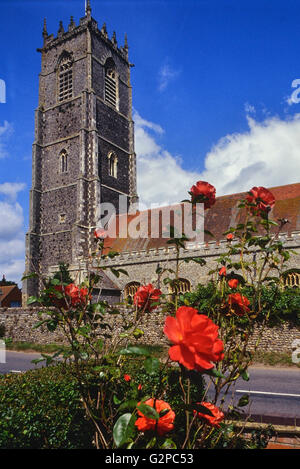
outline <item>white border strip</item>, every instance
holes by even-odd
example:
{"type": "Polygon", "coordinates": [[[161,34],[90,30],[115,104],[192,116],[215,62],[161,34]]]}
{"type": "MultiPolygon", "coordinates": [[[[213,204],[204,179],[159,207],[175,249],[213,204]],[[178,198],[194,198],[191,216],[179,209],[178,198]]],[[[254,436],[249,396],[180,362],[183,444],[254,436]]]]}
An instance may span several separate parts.
{"type": "Polygon", "coordinates": [[[253,394],[268,395],[272,396],[289,397],[296,397],[300,398],[300,394],[296,394],[280,393],[271,392],[259,391],[241,390],[237,390],[234,392],[238,393],[253,394]]]}

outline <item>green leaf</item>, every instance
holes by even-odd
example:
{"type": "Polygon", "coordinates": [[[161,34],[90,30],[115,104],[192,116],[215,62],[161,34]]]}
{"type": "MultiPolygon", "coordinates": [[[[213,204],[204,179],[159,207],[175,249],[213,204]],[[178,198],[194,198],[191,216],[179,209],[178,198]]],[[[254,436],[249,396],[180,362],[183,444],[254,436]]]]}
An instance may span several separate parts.
{"type": "Polygon", "coordinates": [[[134,430],[135,415],[134,414],[126,413],[119,417],[115,424],[113,428],[113,436],[114,442],[117,448],[119,448],[128,441],[133,434],[134,430]]]}
{"type": "Polygon", "coordinates": [[[127,348],[123,349],[118,353],[121,355],[132,355],[149,356],[150,354],[150,353],[148,349],[144,347],[138,346],[128,346],[127,348]]]}
{"type": "Polygon", "coordinates": [[[114,275],[118,278],[120,276],[119,271],[111,267],[110,268],[110,269],[113,275],[114,275]]]}
{"type": "Polygon", "coordinates": [[[249,381],[250,377],[248,372],[246,370],[242,372],[241,375],[242,379],[246,381],[249,381]]]}
{"type": "Polygon", "coordinates": [[[171,411],[169,410],[171,409],[165,408],[167,409],[162,409],[164,410],[160,411],[159,416],[160,418],[164,416],[171,411]]]}
{"type": "Polygon", "coordinates": [[[27,305],[29,305],[35,303],[40,302],[40,299],[34,296],[30,296],[27,301],[27,305]]]}
{"type": "Polygon", "coordinates": [[[138,401],[132,399],[132,400],[125,401],[125,402],[121,404],[118,410],[118,414],[119,413],[126,410],[129,411],[133,411],[135,410],[138,403],[138,401]]]}
{"type": "Polygon", "coordinates": [[[56,286],[61,284],[61,280],[57,279],[58,278],[53,278],[51,281],[51,285],[52,285],[56,286]]]}
{"type": "Polygon", "coordinates": [[[241,407],[247,406],[249,403],[249,395],[245,395],[247,394],[244,395],[239,399],[238,406],[241,407]]]}
{"type": "Polygon", "coordinates": [[[114,393],[113,398],[113,400],[114,404],[118,405],[122,402],[121,401],[114,393]]]}
{"type": "Polygon", "coordinates": [[[38,321],[32,328],[32,329],[36,329],[40,327],[42,325],[48,321],[47,319],[43,319],[45,320],[38,321]]]}
{"type": "Polygon", "coordinates": [[[144,331],[142,331],[142,330],[138,328],[133,331],[133,335],[135,338],[136,339],[137,339],[143,336],[144,335],[144,331]]]}
{"type": "Polygon", "coordinates": [[[22,281],[27,280],[25,279],[36,278],[38,277],[38,274],[34,272],[27,275],[24,275],[21,280],[22,281]]]}
{"type": "Polygon", "coordinates": [[[170,438],[167,438],[164,442],[160,447],[162,449],[177,449],[176,443],[170,438]]]}
{"type": "Polygon", "coordinates": [[[203,372],[200,373],[205,374],[206,374],[210,376],[212,376],[218,378],[225,378],[225,374],[224,376],[220,371],[215,368],[212,369],[203,371],[203,372]]]}
{"type": "Polygon", "coordinates": [[[138,405],[137,408],[144,416],[151,419],[157,420],[159,419],[159,415],[157,411],[152,407],[148,405],[142,403],[138,405]]]}
{"type": "Polygon", "coordinates": [[[146,449],[150,449],[154,447],[156,443],[157,440],[155,436],[147,443],[146,448],[146,449]]]}
{"type": "Polygon", "coordinates": [[[192,258],[192,261],[198,263],[196,264],[200,264],[202,266],[206,265],[206,260],[204,258],[198,257],[196,258],[192,258]]]}
{"type": "Polygon", "coordinates": [[[127,271],[123,269],[119,268],[118,271],[118,272],[123,274],[127,276],[129,275],[127,271]]]}
{"type": "Polygon", "coordinates": [[[158,359],[157,358],[149,357],[147,358],[146,358],[144,362],[144,366],[146,371],[149,375],[155,375],[159,369],[160,365],[160,363],[158,359]]]}
{"type": "Polygon", "coordinates": [[[47,324],[47,328],[50,332],[54,332],[56,330],[58,323],[56,320],[49,320],[45,323],[47,324]]]}

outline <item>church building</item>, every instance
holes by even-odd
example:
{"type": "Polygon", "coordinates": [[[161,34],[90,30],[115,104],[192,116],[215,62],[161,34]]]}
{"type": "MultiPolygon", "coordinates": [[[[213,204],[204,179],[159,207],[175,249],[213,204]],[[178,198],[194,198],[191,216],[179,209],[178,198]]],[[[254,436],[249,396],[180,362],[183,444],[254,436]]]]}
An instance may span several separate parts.
{"type": "MultiPolygon", "coordinates": [[[[41,55],[41,72],[39,76],[39,100],[35,115],[35,135],[32,158],[32,187],[30,193],[30,224],[26,239],[26,264],[25,275],[34,272],[45,278],[57,271],[60,262],[67,264],[74,279],[78,278],[78,272],[85,273],[87,269],[87,260],[95,248],[94,232],[99,225],[102,205],[109,202],[113,204],[118,215],[126,214],[138,201],[137,189],[136,158],[134,147],[134,124],[132,118],[132,89],[130,79],[131,64],[129,60],[127,38],[121,47],[117,42],[116,33],[109,37],[104,23],[101,29],[91,14],[91,6],[88,0],[84,16],[77,25],[72,16],[67,28],[60,22],[57,35],[48,34],[45,19],[43,31],[43,44],[39,51],[41,55]],[[123,202],[120,207],[120,196],[123,202]]],[[[106,269],[101,292],[102,297],[114,302],[132,298],[139,285],[143,283],[156,282],[163,289],[162,279],[157,278],[157,267],[174,268],[176,253],[161,233],[154,239],[147,236],[136,239],[115,237],[105,238],[104,244],[105,252],[111,249],[119,253],[115,258],[104,260],[103,267],[120,267],[129,273],[117,278],[106,269]]],[[[181,250],[180,291],[184,292],[207,280],[207,274],[220,254],[227,246],[223,233],[237,222],[239,200],[246,194],[234,194],[217,198],[215,205],[205,212],[205,229],[215,234],[214,238],[205,237],[201,242],[187,243],[181,250]],[[204,257],[208,264],[204,266],[187,261],[192,257],[204,257]]],[[[279,235],[286,245],[300,252],[300,183],[270,189],[277,200],[271,215],[273,219],[286,218],[290,221],[279,235]]],[[[37,278],[27,278],[23,285],[23,304],[30,295],[37,295],[42,285],[37,278]]],[[[291,273],[289,278],[292,286],[300,286],[300,276],[297,272],[297,262],[293,256],[290,262],[291,273]]]]}

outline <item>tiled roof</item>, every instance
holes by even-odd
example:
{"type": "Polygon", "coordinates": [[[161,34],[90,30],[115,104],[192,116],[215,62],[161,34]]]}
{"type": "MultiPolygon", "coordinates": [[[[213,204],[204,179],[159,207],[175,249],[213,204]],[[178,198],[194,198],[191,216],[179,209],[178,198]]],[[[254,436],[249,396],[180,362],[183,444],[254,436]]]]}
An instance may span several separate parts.
{"type": "MultiPolygon", "coordinates": [[[[209,241],[213,240],[218,241],[225,238],[223,233],[238,223],[243,221],[243,212],[238,207],[240,200],[245,198],[247,193],[238,193],[234,194],[217,197],[215,203],[210,209],[206,210],[204,220],[205,230],[209,231],[215,235],[213,239],[209,235],[205,235],[205,241],[209,241]]],[[[289,233],[296,231],[300,231],[300,183],[274,187],[269,189],[273,194],[276,200],[275,206],[271,212],[270,218],[276,221],[283,218],[290,220],[284,227],[282,231],[289,233]]],[[[106,238],[104,242],[104,252],[111,250],[119,252],[128,252],[152,249],[167,246],[168,239],[162,236],[161,221],[160,222],[160,233],[158,238],[148,237],[147,236],[147,231],[144,233],[146,236],[135,239],[130,237],[124,238],[118,237],[106,238]]],[[[158,209],[151,210],[144,212],[146,217],[150,218],[150,214],[160,210],[158,209]]],[[[128,215],[128,225],[138,214],[134,215],[128,215]]],[[[122,215],[117,218],[122,220],[122,215]]],[[[118,232],[118,220],[117,222],[117,234],[118,232]]]]}
{"type": "Polygon", "coordinates": [[[0,303],[5,299],[12,290],[16,288],[16,285],[11,285],[9,286],[0,286],[0,303]]]}

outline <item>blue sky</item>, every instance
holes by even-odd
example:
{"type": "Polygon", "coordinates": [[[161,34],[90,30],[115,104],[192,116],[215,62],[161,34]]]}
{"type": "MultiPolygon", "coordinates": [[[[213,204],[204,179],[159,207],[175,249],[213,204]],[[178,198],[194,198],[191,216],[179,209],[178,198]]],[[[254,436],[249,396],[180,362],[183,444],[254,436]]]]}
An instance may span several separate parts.
{"type": "MultiPolygon", "coordinates": [[[[101,26],[105,20],[110,36],[115,29],[119,44],[123,45],[125,31],[128,35],[130,59],[135,65],[132,71],[134,117],[136,124],[136,149],[138,161],[138,189],[143,203],[172,203],[185,198],[186,192],[196,180],[205,179],[216,186],[218,195],[251,189],[252,185],[276,186],[300,181],[300,103],[291,100],[292,93],[298,90],[292,87],[293,80],[300,79],[300,4],[298,0],[92,0],[92,15],[101,26]]],[[[47,18],[48,32],[56,35],[60,19],[67,28],[71,14],[77,23],[84,14],[84,0],[0,0],[0,79],[6,83],[6,103],[0,103],[0,273],[18,282],[24,267],[24,235],[28,228],[29,191],[31,184],[31,148],[33,141],[34,113],[38,100],[38,76],[40,69],[40,54],[35,50],[42,45],[42,33],[43,17],[47,18]]]]}

